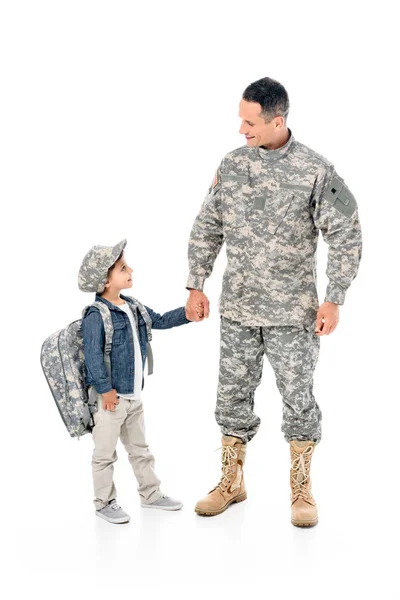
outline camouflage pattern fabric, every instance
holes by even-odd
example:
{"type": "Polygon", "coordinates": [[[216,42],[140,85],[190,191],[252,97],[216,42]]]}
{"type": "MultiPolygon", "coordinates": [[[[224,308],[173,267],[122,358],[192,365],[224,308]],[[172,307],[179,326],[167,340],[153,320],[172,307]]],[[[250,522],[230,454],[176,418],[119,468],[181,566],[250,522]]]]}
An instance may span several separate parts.
{"type": "Polygon", "coordinates": [[[290,138],[284,146],[276,150],[270,150],[260,147],[241,147],[226,155],[223,159],[191,231],[188,254],[190,272],[186,287],[203,290],[205,279],[210,276],[217,255],[225,241],[228,262],[223,278],[222,292],[219,302],[220,313],[227,318],[249,326],[314,325],[319,305],[316,286],[316,250],[320,230],[329,246],[327,272],[329,280],[325,301],[343,304],[346,292],[357,273],[361,256],[362,241],[357,205],[354,197],[331,163],[304,145],[296,141],[290,131],[290,138]]]}
{"type": "Polygon", "coordinates": [[[92,247],[85,256],[82,262],[78,275],[78,285],[80,290],[86,292],[92,292],[103,293],[107,277],[108,269],[115,263],[123,250],[126,246],[128,240],[124,239],[116,245],[112,247],[104,246],[100,245],[92,247]]]}
{"type": "Polygon", "coordinates": [[[277,386],[283,401],[283,414],[282,429],[286,441],[295,440],[311,440],[319,443],[321,436],[321,412],[313,394],[313,374],[319,356],[320,339],[311,328],[290,326],[249,327],[221,317],[220,369],[215,417],[223,435],[238,437],[248,443],[257,432],[260,425],[260,418],[254,413],[254,403],[255,391],[261,381],[264,355],[265,353],[275,373],[277,386]]]}
{"type": "MultiPolygon", "coordinates": [[[[82,310],[82,319],[76,320],[63,329],[56,332],[47,338],[41,348],[41,363],[45,376],[62,419],[71,437],[79,437],[91,431],[93,427],[93,415],[97,409],[97,399],[94,395],[89,393],[86,384],[86,377],[84,355],[84,347],[81,329],[82,320],[90,307],[94,306],[99,310],[102,317],[105,333],[104,359],[108,374],[111,370],[110,357],[114,329],[109,308],[104,302],[96,301],[82,310]]],[[[151,319],[143,304],[133,297],[127,297],[130,304],[134,311],[139,310],[146,324],[148,337],[147,348],[148,372],[150,376],[153,372],[153,356],[150,342],[152,338],[151,325],[151,319]]]]}
{"type": "Polygon", "coordinates": [[[110,311],[107,305],[102,302],[98,301],[85,307],[82,312],[82,319],[85,317],[87,312],[91,306],[96,307],[99,311],[102,317],[104,327],[105,335],[105,341],[104,354],[108,356],[111,352],[112,341],[113,337],[114,329],[111,316],[110,311]]]}
{"type": "Polygon", "coordinates": [[[46,339],[42,346],[41,353],[41,363],[45,376],[62,419],[71,437],[78,437],[89,431],[90,415],[88,405],[88,400],[84,384],[85,378],[83,348],[83,343],[80,333],[81,320],[77,320],[64,329],[53,334],[46,339]],[[74,367],[66,370],[63,360],[67,347],[71,357],[73,365],[83,365],[77,372],[74,367]]]}
{"type": "MultiPolygon", "coordinates": [[[[62,419],[71,437],[79,437],[91,431],[93,424],[92,413],[97,409],[90,404],[86,384],[86,378],[84,356],[84,348],[81,330],[82,319],[78,319],[63,329],[54,333],[46,339],[42,346],[41,353],[41,363],[45,376],[62,419]]],[[[113,327],[110,313],[108,307],[103,303],[95,301],[94,305],[99,308],[102,316],[106,334],[106,354],[110,353],[113,333],[113,327]]],[[[89,308],[89,306],[83,310],[82,318],[89,308]]]]}

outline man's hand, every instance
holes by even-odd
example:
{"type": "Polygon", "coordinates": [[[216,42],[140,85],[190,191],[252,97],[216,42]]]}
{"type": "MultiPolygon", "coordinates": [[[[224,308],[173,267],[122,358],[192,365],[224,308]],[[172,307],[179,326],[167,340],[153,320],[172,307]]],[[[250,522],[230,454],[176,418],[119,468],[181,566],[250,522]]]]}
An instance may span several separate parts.
{"type": "Polygon", "coordinates": [[[209,302],[207,297],[202,291],[198,290],[191,289],[189,297],[186,306],[186,316],[188,320],[195,321],[200,321],[209,316],[209,302]]]}
{"type": "Polygon", "coordinates": [[[116,395],[116,391],[117,390],[113,389],[108,392],[104,394],[102,394],[102,405],[104,410],[116,411],[115,410],[115,406],[120,403],[116,395]]]}
{"type": "Polygon", "coordinates": [[[319,336],[328,335],[334,331],[339,321],[339,305],[334,303],[328,302],[324,302],[320,307],[317,313],[315,333],[319,336]]]}
{"type": "MultiPolygon", "coordinates": [[[[203,303],[199,303],[195,305],[195,310],[198,317],[199,318],[195,320],[203,320],[204,318],[204,307],[203,303]]],[[[185,315],[187,319],[193,321],[194,319],[190,317],[192,316],[192,312],[190,312],[186,305],[186,315],[185,315]]]]}

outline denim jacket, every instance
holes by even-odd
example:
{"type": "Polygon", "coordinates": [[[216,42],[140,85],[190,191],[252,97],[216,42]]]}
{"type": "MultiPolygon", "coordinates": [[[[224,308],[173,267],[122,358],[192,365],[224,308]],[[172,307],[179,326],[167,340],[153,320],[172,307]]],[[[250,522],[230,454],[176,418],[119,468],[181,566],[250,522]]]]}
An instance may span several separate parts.
{"type": "MultiPolygon", "coordinates": [[[[86,371],[86,382],[87,386],[93,385],[99,394],[104,394],[115,388],[119,394],[127,394],[134,393],[134,372],[135,364],[133,335],[128,315],[116,305],[96,294],[96,301],[104,302],[110,310],[114,329],[110,358],[111,366],[111,381],[108,374],[104,359],[105,334],[103,322],[98,308],[92,306],[87,312],[82,322],[82,331],[86,371]]],[[[167,329],[189,323],[185,314],[185,307],[178,308],[161,315],[146,307],[152,322],[152,329],[167,329]]],[[[146,324],[138,310],[138,334],[142,357],[143,371],[146,359],[147,333],[146,324]]],[[[121,299],[130,302],[128,298],[120,294],[121,299]]],[[[144,377],[142,383],[142,390],[144,385],[144,377]]]]}

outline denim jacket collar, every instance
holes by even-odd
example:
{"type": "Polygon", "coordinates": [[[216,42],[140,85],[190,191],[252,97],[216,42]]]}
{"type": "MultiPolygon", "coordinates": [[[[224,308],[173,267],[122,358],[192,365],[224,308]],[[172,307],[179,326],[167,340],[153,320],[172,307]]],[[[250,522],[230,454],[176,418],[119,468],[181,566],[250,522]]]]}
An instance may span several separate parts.
{"type": "MultiPolygon", "coordinates": [[[[114,310],[121,311],[121,309],[116,305],[112,303],[98,294],[96,294],[95,299],[95,301],[100,301],[106,304],[110,310],[114,310]]],[[[131,303],[131,300],[127,297],[121,294],[120,293],[120,298],[124,300],[128,303],[131,303]]]]}

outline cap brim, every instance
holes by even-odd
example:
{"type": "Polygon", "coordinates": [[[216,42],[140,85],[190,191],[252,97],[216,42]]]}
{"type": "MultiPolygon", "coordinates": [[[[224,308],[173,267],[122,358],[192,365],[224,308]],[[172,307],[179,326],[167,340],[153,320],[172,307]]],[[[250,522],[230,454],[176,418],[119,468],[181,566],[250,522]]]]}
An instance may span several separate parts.
{"type": "Polygon", "coordinates": [[[127,241],[128,240],[124,239],[112,248],[112,258],[110,263],[107,268],[109,268],[116,262],[121,253],[125,248],[127,244],[127,241]]]}

